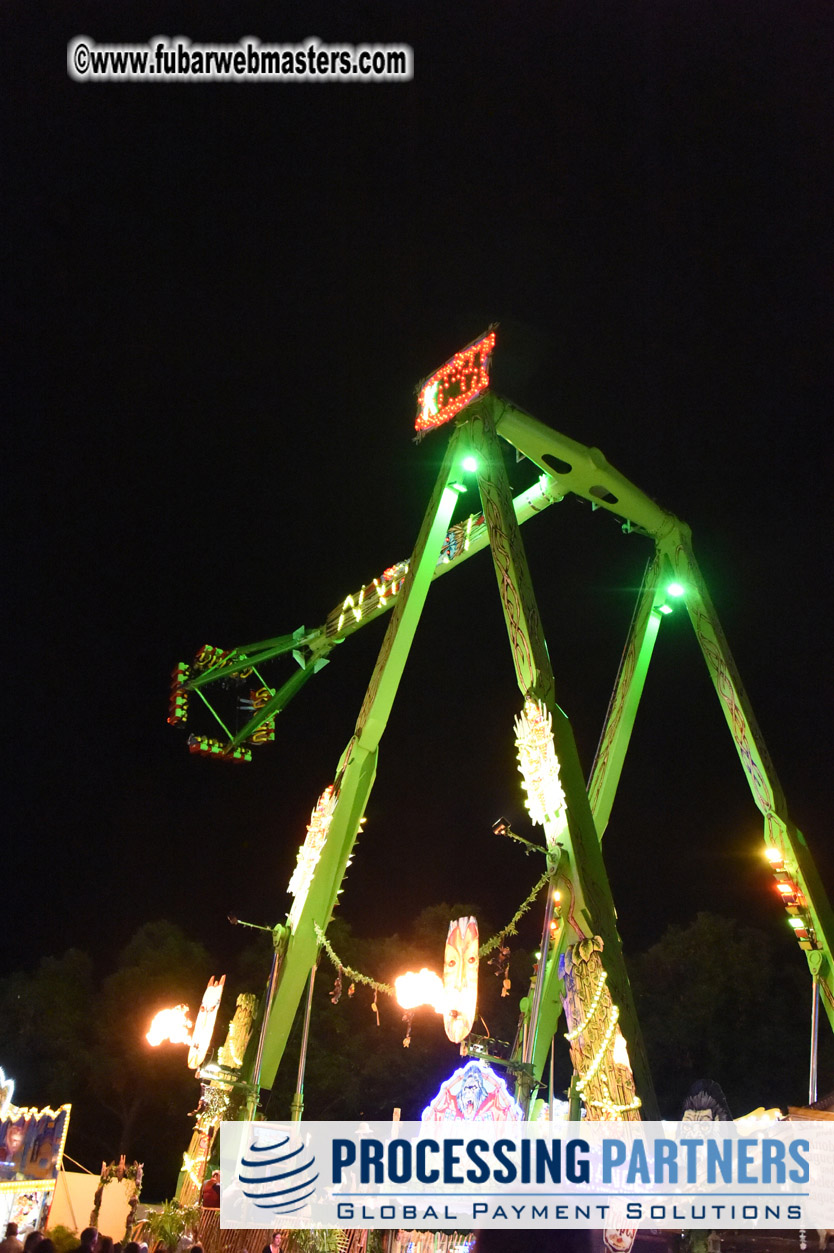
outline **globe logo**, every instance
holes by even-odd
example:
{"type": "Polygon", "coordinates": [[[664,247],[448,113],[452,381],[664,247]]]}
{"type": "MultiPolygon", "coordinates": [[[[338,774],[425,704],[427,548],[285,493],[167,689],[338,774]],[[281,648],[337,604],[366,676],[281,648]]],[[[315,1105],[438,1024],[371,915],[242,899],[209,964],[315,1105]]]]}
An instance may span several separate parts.
{"type": "Polygon", "coordinates": [[[290,1147],[290,1136],[285,1136],[275,1142],[263,1144],[253,1140],[240,1162],[241,1170],[238,1176],[244,1196],[258,1208],[268,1210],[278,1215],[290,1215],[304,1208],[305,1204],[314,1193],[318,1172],[314,1173],[315,1157],[303,1144],[296,1147],[290,1147]]]}

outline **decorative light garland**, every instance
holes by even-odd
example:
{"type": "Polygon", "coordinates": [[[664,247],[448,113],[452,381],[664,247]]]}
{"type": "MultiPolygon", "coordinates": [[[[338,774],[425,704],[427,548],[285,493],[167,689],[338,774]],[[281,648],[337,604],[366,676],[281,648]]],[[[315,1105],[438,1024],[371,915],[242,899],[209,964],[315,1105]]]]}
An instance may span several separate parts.
{"type": "Polygon", "coordinates": [[[548,846],[552,848],[557,833],[551,828],[560,816],[564,825],[566,799],[560,778],[559,763],[554,749],[551,714],[540,700],[530,698],[525,701],[524,710],[515,721],[516,743],[523,789],[527,792],[525,803],[533,823],[544,827],[548,846]]]}
{"type": "Polygon", "coordinates": [[[634,1112],[642,1107],[642,1101],[638,1096],[633,1101],[627,1104],[621,1105],[616,1104],[608,1098],[601,1100],[586,1099],[586,1105],[590,1108],[597,1108],[602,1110],[607,1113],[617,1116],[630,1112],[634,1112]]]}
{"type": "Polygon", "coordinates": [[[354,983],[358,982],[370,987],[376,992],[381,992],[391,997],[395,995],[394,989],[390,985],[377,981],[345,964],[335,953],[324,932],[318,924],[314,922],[314,927],[317,938],[334,967],[343,974],[348,976],[354,983]]]}
{"type": "Polygon", "coordinates": [[[613,1037],[619,1017],[619,1009],[616,1005],[612,1005],[609,1025],[604,1035],[599,1048],[585,1074],[577,1081],[576,1090],[581,1094],[594,1077],[605,1059],[605,1055],[613,1037]]]}
{"type": "MultiPolygon", "coordinates": [[[[395,996],[395,991],[390,985],[380,982],[351,968],[337,955],[327,939],[324,930],[314,921],[314,929],[318,940],[335,969],[348,977],[354,982],[359,982],[389,996],[395,996]]],[[[507,935],[517,933],[517,924],[521,918],[531,907],[542,888],[549,882],[550,874],[545,872],[519,907],[507,926],[482,945],[479,949],[479,957],[483,958],[495,949],[507,935]]]]}
{"type": "Polygon", "coordinates": [[[312,813],[305,840],[298,853],[296,865],[287,889],[295,898],[288,917],[289,926],[294,930],[297,924],[309,891],[315,868],[319,861],[326,841],[338,794],[331,783],[321,794],[312,813]]]}
{"type": "Polygon", "coordinates": [[[569,1020],[581,1013],[583,1019],[564,1035],[570,1044],[575,1076],[575,1090],[584,1100],[589,1116],[625,1120],[636,1117],[642,1103],[635,1090],[626,1041],[619,1028],[620,1008],[612,1001],[608,985],[608,974],[601,962],[603,942],[599,936],[591,936],[572,946],[566,951],[565,974],[566,987],[565,1007],[569,1020]]]}
{"type": "Polygon", "coordinates": [[[594,995],[586,1013],[584,1020],[575,1028],[571,1031],[565,1034],[565,1039],[571,1042],[575,1039],[587,1029],[598,1007],[605,988],[608,976],[607,972],[602,968],[594,995]]]}
{"type": "Polygon", "coordinates": [[[527,897],[522,903],[506,927],[479,947],[479,957],[483,958],[499,945],[506,936],[517,934],[517,924],[521,918],[533,905],[542,888],[548,883],[550,876],[549,872],[545,872],[536,883],[527,897]]]}

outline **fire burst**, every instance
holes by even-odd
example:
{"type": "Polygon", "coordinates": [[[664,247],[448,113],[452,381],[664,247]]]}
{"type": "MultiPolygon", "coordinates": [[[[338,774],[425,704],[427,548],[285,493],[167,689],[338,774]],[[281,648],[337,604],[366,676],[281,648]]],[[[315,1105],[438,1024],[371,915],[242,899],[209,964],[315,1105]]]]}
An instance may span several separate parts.
{"type": "Polygon", "coordinates": [[[412,1010],[422,1005],[430,1005],[436,1013],[442,1013],[444,1008],[444,987],[442,979],[435,973],[423,967],[420,972],[409,972],[396,978],[395,982],[396,996],[399,1005],[406,1010],[412,1010]]]}
{"type": "Polygon", "coordinates": [[[159,1011],[154,1018],[146,1035],[146,1039],[153,1046],[157,1046],[164,1042],[189,1045],[191,1041],[191,1035],[193,1024],[188,1016],[189,1010],[187,1005],[182,1004],[174,1007],[159,1011]]]}

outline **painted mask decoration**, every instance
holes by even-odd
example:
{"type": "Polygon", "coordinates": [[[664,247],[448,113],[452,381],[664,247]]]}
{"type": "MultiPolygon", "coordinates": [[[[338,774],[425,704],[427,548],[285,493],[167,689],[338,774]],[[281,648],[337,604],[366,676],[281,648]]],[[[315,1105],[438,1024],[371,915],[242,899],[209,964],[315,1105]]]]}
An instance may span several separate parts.
{"type": "Polygon", "coordinates": [[[218,980],[211,976],[205,991],[192,1034],[187,1063],[190,1069],[198,1069],[205,1057],[209,1047],[223,991],[226,974],[218,980]]]}
{"type": "Polygon", "coordinates": [[[461,1043],[471,1032],[475,1017],[477,1000],[479,934],[477,920],[473,917],[464,917],[451,921],[446,942],[443,979],[445,1000],[443,1016],[445,1033],[452,1042],[461,1043]]]}

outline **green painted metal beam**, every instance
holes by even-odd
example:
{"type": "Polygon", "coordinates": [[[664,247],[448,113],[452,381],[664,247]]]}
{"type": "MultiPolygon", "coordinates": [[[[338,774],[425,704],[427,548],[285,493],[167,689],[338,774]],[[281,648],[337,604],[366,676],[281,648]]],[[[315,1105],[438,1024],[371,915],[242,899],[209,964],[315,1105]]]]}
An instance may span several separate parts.
{"type": "Polygon", "coordinates": [[[610,464],[598,449],[585,446],[554,430],[505,401],[490,396],[494,421],[499,435],[551,476],[557,491],[562,495],[572,492],[598,508],[611,512],[627,522],[629,529],[636,529],[660,539],[672,531],[678,524],[678,520],[659,506],[610,464]]]}
{"type": "MultiPolygon", "coordinates": [[[[209,709],[229,737],[229,750],[243,743],[270,717],[282,710],[312,675],[322,668],[335,646],[394,607],[400,592],[379,597],[373,583],[358,590],[333,609],[322,626],[308,631],[302,627],[292,633],[234,649],[222,664],[195,676],[183,685],[185,690],[201,694],[209,709]],[[248,721],[245,727],[233,737],[201,689],[291,652],[303,663],[303,677],[295,675],[283,685],[272,699],[248,721]]],[[[473,514],[455,527],[455,546],[452,552],[448,534],[443,541],[449,555],[442,552],[431,575],[432,581],[488,546],[487,527],[481,518],[473,514]]],[[[549,476],[543,474],[531,487],[517,496],[513,503],[517,519],[521,524],[563,498],[555,491],[549,476]]]]}
{"type": "Polygon", "coordinates": [[[411,558],[409,571],[394,608],[352,737],[339,764],[335,782],[337,798],[327,834],[304,901],[288,939],[286,951],[278,975],[265,1033],[260,1076],[254,1077],[263,1087],[271,1087],[309,973],[318,953],[319,942],[315,927],[327,929],[376,774],[379,744],[389,716],[458,495],[452,483],[459,474],[460,440],[456,431],[451,440],[411,558]]]}
{"type": "Polygon", "coordinates": [[[786,874],[799,889],[800,913],[788,916],[798,917],[804,913],[811,921],[814,936],[808,945],[798,936],[798,941],[805,952],[812,972],[818,976],[822,1003],[834,1030],[834,913],[805,839],[789,816],[786,799],[707,589],[692,551],[689,529],[681,522],[676,533],[669,536],[661,546],[670,574],[683,588],[681,600],[685,605],[754,800],[764,819],[764,835],[766,847],[777,849],[783,854],[786,874]]]}
{"type": "MultiPolygon", "coordinates": [[[[373,581],[352,592],[332,609],[320,631],[332,643],[340,642],[392,608],[399,593],[382,595],[373,581]]],[[[431,575],[433,580],[441,577],[487,547],[489,540],[486,524],[478,514],[473,514],[454,526],[446,538],[437,564],[431,575]]],[[[513,506],[517,520],[521,524],[563,499],[548,474],[543,474],[534,484],[514,499],[513,506]]]]}
{"type": "Polygon", "coordinates": [[[539,1007],[539,1022],[531,1025],[536,1037],[531,1060],[536,1078],[541,1076],[561,1012],[559,958],[567,945],[589,935],[601,935],[604,946],[603,958],[611,994],[620,1011],[620,1028],[628,1044],[631,1063],[645,1118],[653,1119],[659,1116],[647,1058],[615,923],[616,913],[572,729],[566,714],[555,701],[555,683],[520,531],[515,518],[503,457],[492,415],[499,416],[501,403],[488,395],[470,407],[466,424],[470,443],[478,461],[478,484],[490,536],[490,544],[517,680],[523,697],[539,699],[551,714],[554,740],[566,802],[568,826],[562,838],[562,853],[553,868],[567,902],[562,912],[563,925],[551,959],[547,964],[539,1007]]]}
{"type": "MultiPolygon", "coordinates": [[[[799,888],[815,933],[809,949],[800,938],[812,971],[819,979],[821,1000],[834,1029],[834,914],[805,839],[789,817],[784,793],[739,676],[733,657],[692,551],[690,529],[684,522],[663,509],[611,465],[599,450],[579,444],[504,401],[495,401],[494,418],[499,434],[553,477],[560,494],[571,492],[623,519],[626,527],[655,537],[660,575],[679,581],[685,587],[685,604],[754,799],[764,817],[766,845],[784,852],[787,871],[799,888]]],[[[600,761],[589,785],[601,834],[608,819],[644,676],[636,672],[649,662],[654,641],[651,619],[663,590],[658,583],[658,592],[642,640],[634,639],[636,665],[630,693],[625,691],[622,727],[608,729],[612,750],[621,760],[613,768],[600,761]]]]}
{"type": "Polygon", "coordinates": [[[648,567],[626,644],[592,768],[588,789],[589,800],[598,836],[601,840],[608,824],[656,640],[663,615],[659,607],[664,598],[659,585],[660,560],[656,554],[648,567]]]}
{"type": "Polygon", "coordinates": [[[327,663],[325,659],[317,658],[306,665],[303,669],[296,671],[266,703],[263,707],[255,712],[252,717],[234,736],[227,747],[230,751],[250,738],[266,721],[280,712],[317,671],[327,663]]]}
{"type": "Polygon", "coordinates": [[[226,679],[235,674],[262,664],[267,661],[299,649],[314,637],[316,633],[306,633],[303,627],[294,633],[236,649],[221,663],[190,679],[183,685],[185,690],[190,691],[199,690],[215,682],[226,679]]]}
{"type": "MultiPolygon", "coordinates": [[[[626,647],[587,792],[578,786],[581,775],[569,721],[555,702],[554,686],[530,585],[521,632],[509,613],[509,580],[501,590],[521,689],[540,695],[551,711],[564,782],[571,795],[570,845],[563,868],[579,886],[576,917],[606,937],[598,921],[609,914],[612,943],[618,950],[613,909],[598,842],[608,822],[660,621],[661,575],[672,574],[686,586],[685,603],[756,803],[764,815],[766,844],[783,852],[786,870],[798,887],[813,933],[813,943],[804,946],[813,972],[818,975],[823,1003],[834,1028],[834,916],[804,838],[790,819],[783,794],[692,552],[689,527],[659,506],[608,463],[602,453],[560,434],[512,405],[488,394],[463,414],[458,425],[468,427],[479,412],[487,414],[499,435],[544,471],[541,480],[512,503],[505,483],[499,512],[501,529],[526,568],[517,526],[571,492],[623,520],[623,529],[654,537],[657,547],[652,586],[646,585],[626,647]]],[[[444,496],[458,470],[451,462],[454,436],[406,578],[396,593],[387,594],[377,580],[336,606],[323,625],[234,650],[224,664],[195,677],[186,686],[193,691],[291,651],[305,667],[276,694],[276,711],[310,676],[336,644],[391,608],[394,612],[355,732],[339,767],[339,800],[327,843],[321,874],[315,875],[305,914],[290,941],[283,969],[290,971],[279,999],[281,1028],[270,1017],[264,1074],[270,1083],[316,950],[311,919],[327,925],[374,777],[379,743],[429,583],[490,543],[490,527],[473,516],[448,532],[440,515],[452,502],[444,496]]],[[[570,936],[567,928],[547,963],[535,1060],[539,1072],[561,1012],[557,957],[570,936]]],[[[631,1034],[624,1028],[646,1114],[648,1090],[631,1034]]],[[[267,707],[238,734],[237,744],[271,714],[267,707]]],[[[623,994],[619,987],[615,995],[623,1012],[623,994]]],[[[492,465],[497,464],[490,435],[492,465]]]]}

